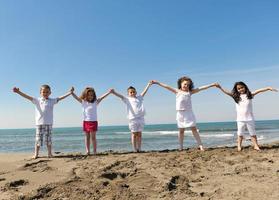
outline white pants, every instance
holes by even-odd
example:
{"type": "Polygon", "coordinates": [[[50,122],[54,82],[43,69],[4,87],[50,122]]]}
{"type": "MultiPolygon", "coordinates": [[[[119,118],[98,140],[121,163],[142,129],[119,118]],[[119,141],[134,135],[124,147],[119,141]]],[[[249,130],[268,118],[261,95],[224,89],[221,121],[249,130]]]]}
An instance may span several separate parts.
{"type": "Polygon", "coordinates": [[[254,136],[256,135],[255,126],[255,122],[253,121],[237,121],[237,125],[238,129],[237,134],[239,136],[243,136],[246,130],[247,129],[250,135],[250,136],[254,136]]]}
{"type": "Polygon", "coordinates": [[[142,117],[138,118],[132,119],[129,120],[129,128],[131,132],[142,132],[144,127],[144,118],[142,117]]]}

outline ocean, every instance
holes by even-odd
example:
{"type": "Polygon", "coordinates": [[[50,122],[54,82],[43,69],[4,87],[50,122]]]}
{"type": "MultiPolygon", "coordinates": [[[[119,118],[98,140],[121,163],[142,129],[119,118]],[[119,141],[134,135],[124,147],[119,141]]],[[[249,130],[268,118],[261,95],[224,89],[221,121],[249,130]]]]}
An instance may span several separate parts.
{"type": "MultiPolygon", "coordinates": [[[[158,125],[146,125],[142,137],[142,151],[154,150],[178,149],[178,130],[176,124],[160,124],[158,125]]],[[[236,144],[237,135],[236,134],[236,122],[215,122],[213,123],[198,123],[198,127],[202,141],[205,147],[209,147],[232,146],[236,144]]],[[[100,126],[97,135],[97,152],[116,151],[122,151],[120,152],[132,151],[132,147],[130,141],[130,134],[128,126],[100,126]]],[[[33,152],[34,148],[35,129],[0,129],[0,153],[33,152]]],[[[65,153],[74,152],[85,153],[84,136],[81,127],[69,128],[54,128],[52,137],[53,141],[53,151],[65,153]]],[[[256,121],[256,130],[259,142],[261,144],[279,141],[279,120],[268,120],[266,121],[256,121]]],[[[184,148],[195,147],[196,143],[190,130],[186,130],[185,133],[184,144],[184,148]]],[[[247,134],[244,145],[250,145],[249,134],[247,134]]],[[[45,145],[42,151],[46,151],[45,145]]]]}

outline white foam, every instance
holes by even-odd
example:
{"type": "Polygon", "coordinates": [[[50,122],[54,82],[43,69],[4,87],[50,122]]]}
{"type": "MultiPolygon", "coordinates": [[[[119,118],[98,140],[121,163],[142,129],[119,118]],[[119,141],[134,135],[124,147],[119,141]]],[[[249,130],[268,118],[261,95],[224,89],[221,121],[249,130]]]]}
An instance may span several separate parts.
{"type": "Polygon", "coordinates": [[[211,138],[221,138],[228,137],[232,137],[235,135],[233,134],[200,134],[200,137],[211,138]]]}

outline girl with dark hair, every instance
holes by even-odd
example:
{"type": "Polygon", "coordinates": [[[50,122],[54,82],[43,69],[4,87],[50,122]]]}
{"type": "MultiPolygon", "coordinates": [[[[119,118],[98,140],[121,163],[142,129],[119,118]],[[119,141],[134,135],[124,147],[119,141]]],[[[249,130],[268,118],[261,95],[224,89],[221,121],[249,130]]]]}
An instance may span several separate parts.
{"type": "Polygon", "coordinates": [[[154,80],[151,83],[156,84],[176,94],[176,108],[177,114],[176,116],[177,124],[179,131],[178,140],[179,138],[179,149],[183,151],[183,148],[184,132],[186,128],[191,128],[193,135],[195,138],[199,146],[199,149],[203,151],[204,150],[196,125],[196,119],[192,109],[191,96],[191,95],[207,89],[211,87],[216,87],[218,83],[215,83],[208,85],[203,86],[198,88],[194,88],[194,85],[192,81],[189,77],[182,77],[177,80],[178,88],[178,89],[171,87],[167,85],[154,80]]]}
{"type": "Polygon", "coordinates": [[[82,93],[80,97],[79,97],[73,92],[72,91],[72,96],[79,102],[82,104],[83,114],[83,130],[85,134],[85,140],[86,154],[90,156],[90,137],[93,145],[93,153],[96,154],[97,152],[97,148],[96,133],[98,129],[97,112],[97,105],[106,97],[110,94],[112,90],[110,90],[99,98],[96,97],[96,94],[94,88],[90,87],[86,87],[82,93]]]}
{"type": "Polygon", "coordinates": [[[270,91],[276,91],[277,93],[277,90],[271,87],[267,87],[265,88],[259,89],[253,92],[250,91],[247,85],[243,82],[236,82],[231,92],[228,91],[224,89],[218,84],[217,87],[221,89],[221,91],[228,95],[232,97],[236,103],[237,120],[237,124],[238,132],[237,130],[238,140],[237,145],[238,151],[242,151],[242,143],[245,130],[247,128],[248,131],[251,137],[251,140],[254,146],[254,149],[259,151],[261,147],[259,147],[255,130],[255,121],[253,113],[252,102],[253,97],[258,94],[263,92],[270,91]]]}

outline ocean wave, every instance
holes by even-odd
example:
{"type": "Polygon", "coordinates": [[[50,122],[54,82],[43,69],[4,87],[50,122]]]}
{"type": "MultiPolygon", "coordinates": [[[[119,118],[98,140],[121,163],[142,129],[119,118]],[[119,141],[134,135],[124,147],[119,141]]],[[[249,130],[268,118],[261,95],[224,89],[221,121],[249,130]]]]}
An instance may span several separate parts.
{"type": "Polygon", "coordinates": [[[231,134],[227,133],[228,134],[200,134],[200,137],[209,138],[220,138],[229,137],[233,137],[234,135],[235,134],[231,134]]]}

